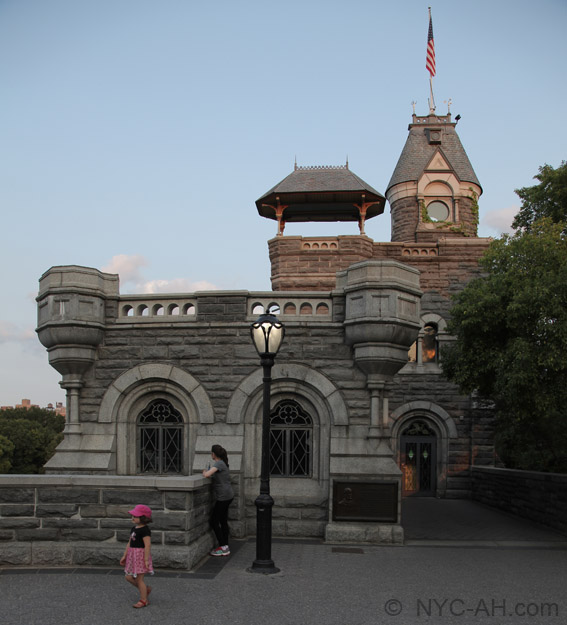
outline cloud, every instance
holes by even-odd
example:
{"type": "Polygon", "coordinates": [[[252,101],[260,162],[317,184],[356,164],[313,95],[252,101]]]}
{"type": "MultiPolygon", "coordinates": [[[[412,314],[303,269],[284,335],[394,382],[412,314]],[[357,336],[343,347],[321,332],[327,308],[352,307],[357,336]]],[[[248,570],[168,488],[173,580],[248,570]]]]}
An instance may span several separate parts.
{"type": "Polygon", "coordinates": [[[218,290],[219,287],[207,281],[191,281],[185,278],[146,280],[141,269],[150,265],[143,255],[129,255],[121,254],[114,256],[108,264],[101,271],[119,274],[121,286],[128,285],[123,292],[144,294],[165,293],[182,293],[211,290],[218,290]]]}
{"type": "Polygon", "coordinates": [[[142,282],[143,278],[140,269],[148,265],[147,259],[141,255],[129,255],[121,254],[113,256],[109,264],[102,268],[103,272],[119,274],[121,282],[127,283],[130,282],[142,282]]]}
{"type": "Polygon", "coordinates": [[[512,206],[510,207],[494,210],[487,213],[481,218],[481,227],[486,230],[490,230],[499,236],[503,233],[512,233],[512,229],[511,225],[515,216],[520,209],[518,206],[512,206]]]}
{"type": "Polygon", "coordinates": [[[22,329],[12,322],[0,320],[0,343],[28,341],[26,340],[36,339],[36,333],[31,329],[22,329]]]}
{"type": "Polygon", "coordinates": [[[8,321],[0,320],[0,345],[17,344],[26,352],[37,352],[40,348],[42,352],[44,349],[39,342],[36,334],[33,328],[27,327],[22,327],[8,321]]]}
{"type": "Polygon", "coordinates": [[[155,280],[147,282],[143,284],[140,292],[149,294],[156,293],[180,293],[200,291],[215,290],[220,289],[215,285],[206,281],[202,281],[192,282],[183,278],[179,278],[171,280],[155,280]]]}

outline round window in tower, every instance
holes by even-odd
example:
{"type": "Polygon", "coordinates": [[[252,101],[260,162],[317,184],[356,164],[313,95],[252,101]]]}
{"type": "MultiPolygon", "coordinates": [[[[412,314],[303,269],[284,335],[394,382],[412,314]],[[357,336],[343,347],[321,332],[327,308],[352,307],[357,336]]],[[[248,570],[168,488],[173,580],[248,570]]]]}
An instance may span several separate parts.
{"type": "Polygon", "coordinates": [[[430,219],[435,222],[443,222],[448,220],[450,213],[449,208],[444,202],[437,200],[430,202],[427,206],[427,214],[430,219]]]}

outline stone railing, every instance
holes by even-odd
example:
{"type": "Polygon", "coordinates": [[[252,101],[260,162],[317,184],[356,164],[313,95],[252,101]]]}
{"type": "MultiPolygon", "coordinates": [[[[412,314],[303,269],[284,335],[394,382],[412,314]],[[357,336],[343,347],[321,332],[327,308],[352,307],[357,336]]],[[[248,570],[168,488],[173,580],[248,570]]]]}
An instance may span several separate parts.
{"type": "Polygon", "coordinates": [[[317,318],[321,320],[330,320],[332,313],[332,298],[324,296],[320,293],[300,292],[258,292],[249,294],[247,305],[248,320],[254,319],[264,312],[272,312],[283,320],[291,321],[294,317],[301,320],[317,318]]]}
{"type": "MultiPolygon", "coordinates": [[[[184,295],[161,294],[143,295],[132,295],[121,297],[118,306],[118,323],[129,324],[136,323],[184,323],[199,321],[199,301],[204,298],[221,297],[226,301],[233,297],[242,297],[242,292],[211,291],[196,294],[184,295]]],[[[332,315],[332,298],[320,293],[300,292],[279,292],[246,292],[246,321],[254,318],[266,311],[270,311],[290,321],[296,318],[300,320],[311,319],[330,320],[332,315]]]]}
{"type": "Polygon", "coordinates": [[[334,237],[316,238],[311,237],[307,239],[303,239],[301,245],[302,250],[307,250],[320,252],[321,251],[336,251],[339,246],[339,242],[338,237],[334,237]]]}
{"type": "Polygon", "coordinates": [[[0,566],[81,566],[117,566],[127,543],[132,525],[128,510],[140,502],[149,505],[153,509],[152,536],[152,555],[156,568],[190,569],[205,556],[213,543],[208,521],[211,502],[210,483],[200,476],[177,477],[42,475],[1,475],[0,480],[0,566]]]}
{"type": "Polygon", "coordinates": [[[410,246],[406,243],[402,249],[402,256],[410,256],[414,257],[417,256],[422,257],[433,256],[437,256],[438,254],[437,246],[432,245],[428,247],[420,246],[410,246]]]}
{"type": "Polygon", "coordinates": [[[483,503],[547,526],[557,530],[562,533],[567,534],[567,474],[560,474],[515,470],[491,467],[472,467],[472,498],[483,503]]]}
{"type": "Polygon", "coordinates": [[[143,321],[149,321],[153,322],[162,321],[166,321],[170,323],[173,321],[179,321],[184,322],[191,321],[196,319],[196,310],[197,298],[184,296],[164,294],[156,294],[154,295],[133,295],[120,298],[119,307],[119,321],[136,322],[143,321]]]}

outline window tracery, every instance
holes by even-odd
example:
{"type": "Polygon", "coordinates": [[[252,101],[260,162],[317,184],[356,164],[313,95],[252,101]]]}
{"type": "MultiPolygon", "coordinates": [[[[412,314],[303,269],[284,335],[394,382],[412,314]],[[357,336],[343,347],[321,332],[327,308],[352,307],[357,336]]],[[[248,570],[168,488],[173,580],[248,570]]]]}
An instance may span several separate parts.
{"type": "Polygon", "coordinates": [[[312,473],[312,455],[313,421],[310,415],[304,411],[300,404],[294,400],[283,400],[276,405],[270,416],[270,472],[272,476],[289,477],[309,477],[312,473]]]}
{"type": "Polygon", "coordinates": [[[174,408],[170,402],[164,399],[156,399],[150,403],[138,417],[137,424],[138,468],[139,473],[153,473],[157,474],[182,473],[183,469],[183,459],[184,421],[180,412],[174,408]]]}

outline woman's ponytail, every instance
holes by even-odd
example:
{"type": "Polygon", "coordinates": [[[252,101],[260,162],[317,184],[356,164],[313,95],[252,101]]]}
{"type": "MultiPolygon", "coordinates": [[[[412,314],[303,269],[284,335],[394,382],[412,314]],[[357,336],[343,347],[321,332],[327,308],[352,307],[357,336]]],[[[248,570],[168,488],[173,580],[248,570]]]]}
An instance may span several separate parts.
{"type": "Polygon", "coordinates": [[[214,445],[213,445],[211,450],[215,455],[218,458],[223,461],[226,465],[228,468],[229,464],[226,450],[220,445],[216,444],[214,445]]]}

